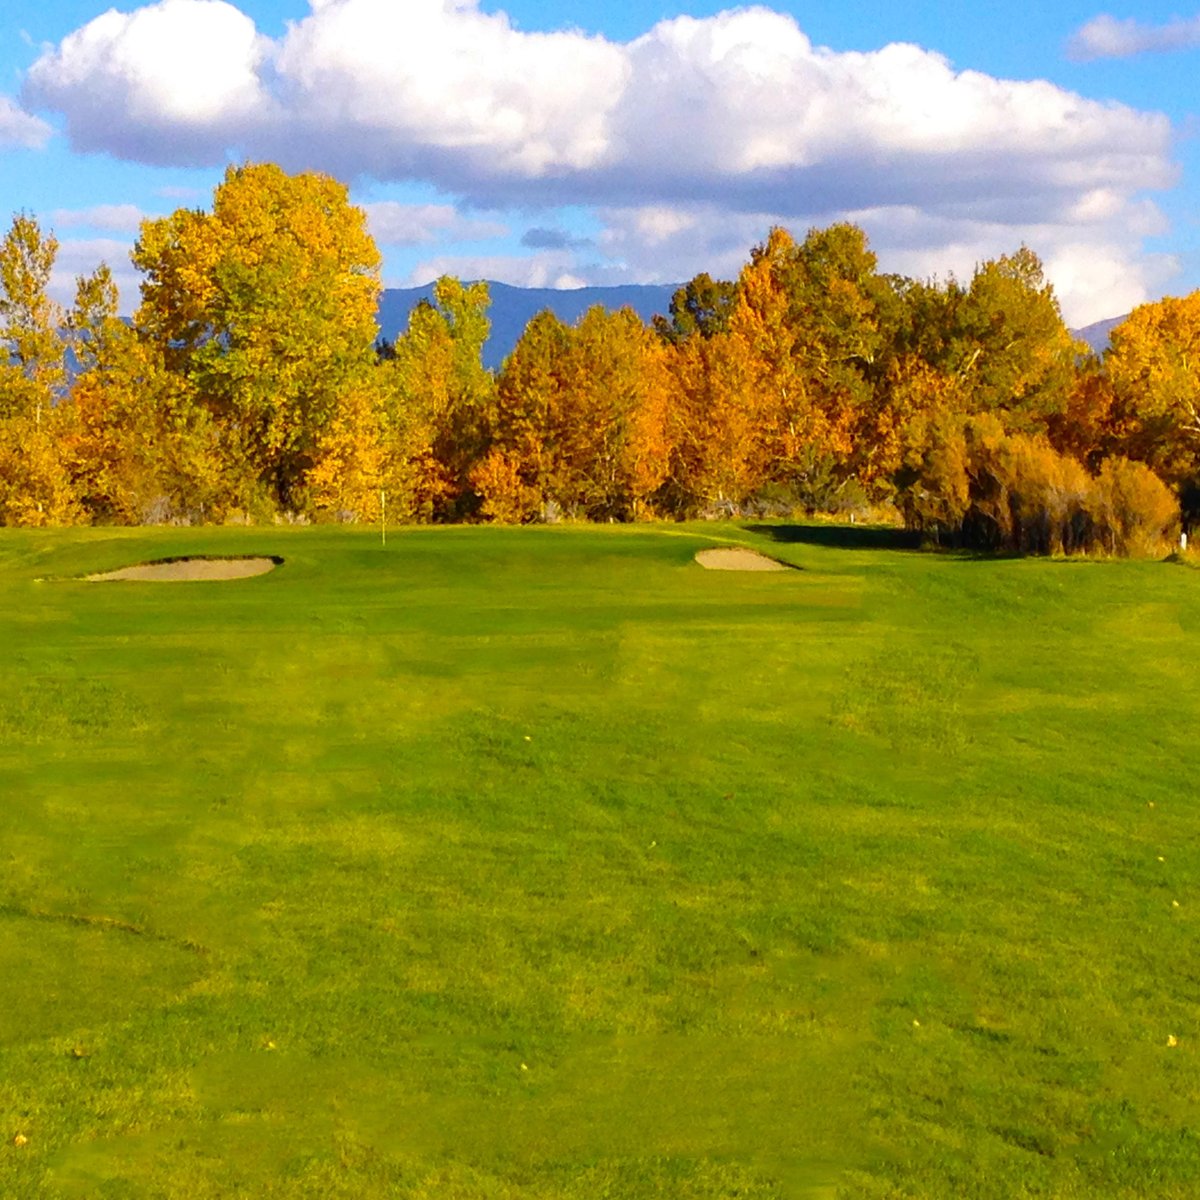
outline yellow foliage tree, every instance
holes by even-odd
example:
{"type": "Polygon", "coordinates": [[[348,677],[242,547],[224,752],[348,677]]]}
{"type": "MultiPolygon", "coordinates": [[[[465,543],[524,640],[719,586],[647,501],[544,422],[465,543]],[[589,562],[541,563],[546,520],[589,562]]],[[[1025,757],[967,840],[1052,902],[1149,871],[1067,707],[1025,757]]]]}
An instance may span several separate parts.
{"type": "Polygon", "coordinates": [[[52,409],[39,418],[29,415],[12,417],[0,423],[0,525],[49,526],[78,524],[86,520],[86,513],[78,501],[62,436],[63,415],[52,409]]]}
{"type": "Polygon", "coordinates": [[[57,401],[64,379],[64,347],[59,333],[64,319],[60,307],[49,297],[48,288],[59,245],[53,235],[43,235],[37,220],[26,214],[17,214],[0,246],[0,345],[7,348],[7,356],[0,356],[0,418],[30,416],[36,429],[57,401]]]}
{"type": "Polygon", "coordinates": [[[482,351],[491,327],[487,315],[490,300],[486,283],[465,284],[448,275],[436,281],[433,303],[421,302],[410,314],[407,328],[396,340],[390,365],[388,424],[397,462],[406,462],[405,487],[409,514],[421,520],[457,518],[470,515],[477,499],[472,490],[473,469],[485,451],[485,429],[495,390],[495,379],[482,365],[482,351]]]}
{"type": "Polygon", "coordinates": [[[32,216],[18,214],[0,245],[0,388],[0,525],[43,525],[75,524],[86,517],[78,502],[63,438],[68,416],[57,406],[64,380],[64,348],[60,335],[62,312],[48,295],[48,287],[59,244],[52,236],[45,236],[32,216]]]}
{"type": "Polygon", "coordinates": [[[405,457],[387,433],[386,395],[378,375],[343,394],[337,415],[321,434],[316,448],[314,464],[308,473],[307,484],[313,508],[319,515],[346,522],[378,522],[386,493],[388,509],[398,517],[410,516],[411,488],[405,457]]]}
{"type": "Polygon", "coordinates": [[[93,275],[77,279],[76,301],[67,321],[78,370],[63,411],[70,419],[64,430],[65,444],[80,500],[94,521],[138,524],[175,520],[197,521],[220,519],[224,512],[221,468],[212,421],[206,410],[196,404],[193,389],[184,376],[167,370],[157,347],[141,337],[118,317],[118,293],[109,268],[103,264],[93,275]]]}
{"type": "Polygon", "coordinates": [[[1200,290],[1182,298],[1168,298],[1138,307],[1111,333],[1109,350],[1105,356],[1105,367],[1113,392],[1113,416],[1118,425],[1116,441],[1125,455],[1146,462],[1166,479],[1180,485],[1200,478],[1200,290]]]}
{"type": "Polygon", "coordinates": [[[231,167],[215,193],[212,213],[181,210],[167,218],[145,222],[132,258],[146,276],[136,323],[159,349],[167,365],[186,378],[219,430],[226,476],[241,504],[304,508],[304,484],[320,438],[337,416],[343,395],[352,394],[373,369],[380,258],[361,210],[349,204],[345,186],[317,173],[291,176],[271,164],[231,167]]]}

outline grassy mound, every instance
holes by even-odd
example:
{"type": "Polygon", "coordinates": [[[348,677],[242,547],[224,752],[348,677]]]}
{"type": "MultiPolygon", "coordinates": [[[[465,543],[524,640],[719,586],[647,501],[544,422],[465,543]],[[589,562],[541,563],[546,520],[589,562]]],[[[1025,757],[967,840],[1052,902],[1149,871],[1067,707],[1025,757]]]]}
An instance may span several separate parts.
{"type": "Polygon", "coordinates": [[[0,1196],[542,1198],[893,1196],[1194,1197],[1200,1190],[1195,1083],[1200,1057],[1196,921],[1200,906],[1200,821],[1189,771],[1199,699],[1200,601],[1196,574],[1148,562],[997,561],[914,553],[878,530],[693,528],[423,530],[388,537],[350,529],[0,531],[0,1079],[0,1196]],[[283,555],[287,570],[217,588],[94,588],[79,576],[173,555],[283,555]],[[773,575],[697,571],[691,560],[714,532],[806,569],[773,575]]]}

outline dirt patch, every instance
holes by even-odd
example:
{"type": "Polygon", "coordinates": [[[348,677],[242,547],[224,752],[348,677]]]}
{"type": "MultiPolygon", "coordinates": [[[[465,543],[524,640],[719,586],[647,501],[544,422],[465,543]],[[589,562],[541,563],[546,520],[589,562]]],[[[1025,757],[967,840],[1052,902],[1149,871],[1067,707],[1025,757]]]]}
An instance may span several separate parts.
{"type": "Polygon", "coordinates": [[[140,581],[163,582],[235,580],[264,574],[274,569],[283,560],[272,557],[237,557],[231,558],[194,557],[166,560],[135,565],[108,572],[86,576],[87,580],[100,582],[115,581],[140,581]]]}
{"type": "Polygon", "coordinates": [[[711,570],[738,571],[786,571],[792,568],[776,560],[749,549],[731,547],[706,549],[696,553],[695,559],[701,566],[711,570]]]}

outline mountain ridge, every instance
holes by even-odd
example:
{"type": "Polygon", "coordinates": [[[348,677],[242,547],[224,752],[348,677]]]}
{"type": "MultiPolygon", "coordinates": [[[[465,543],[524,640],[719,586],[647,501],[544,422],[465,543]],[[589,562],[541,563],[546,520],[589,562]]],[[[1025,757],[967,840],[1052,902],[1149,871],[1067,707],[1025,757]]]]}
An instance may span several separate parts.
{"type": "MultiPolygon", "coordinates": [[[[649,323],[656,314],[667,316],[672,295],[682,284],[631,284],[608,286],[591,286],[574,289],[528,288],[486,280],[492,302],[488,313],[493,328],[483,351],[484,366],[498,370],[519,339],[526,325],[539,312],[548,309],[567,325],[573,324],[591,307],[598,304],[612,311],[628,306],[634,309],[645,323],[649,323]]],[[[392,341],[405,330],[411,310],[423,300],[432,301],[435,284],[431,282],[420,287],[384,289],[377,313],[382,338],[392,341]]],[[[1107,348],[1111,331],[1126,319],[1123,315],[1098,321],[1070,332],[1085,343],[1099,355],[1107,348]]]]}
{"type": "MultiPolygon", "coordinates": [[[[574,289],[526,288],[486,280],[491,298],[489,317],[492,324],[491,334],[484,348],[483,359],[485,367],[498,369],[517,342],[529,321],[539,312],[549,308],[564,323],[573,324],[591,307],[597,304],[614,311],[627,306],[633,308],[644,322],[649,323],[656,314],[667,315],[671,298],[681,284],[633,284],[610,286],[592,286],[574,289]]],[[[432,301],[435,284],[431,283],[420,287],[384,290],[379,304],[378,319],[383,337],[391,341],[406,328],[409,314],[422,300],[432,301]]]]}

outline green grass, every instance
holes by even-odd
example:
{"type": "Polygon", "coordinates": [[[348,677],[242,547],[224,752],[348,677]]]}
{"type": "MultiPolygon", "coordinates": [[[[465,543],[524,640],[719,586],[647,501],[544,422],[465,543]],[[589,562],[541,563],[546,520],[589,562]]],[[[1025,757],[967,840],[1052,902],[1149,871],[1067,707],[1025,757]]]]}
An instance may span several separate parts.
{"type": "Polygon", "coordinates": [[[0,1197],[570,1199],[575,1198],[1194,1197],[1200,1193],[1200,825],[1194,769],[1200,690],[1200,575],[1170,563],[980,560],[909,552],[861,530],[693,528],[424,529],[391,536],[339,529],[0,531],[0,1197]],[[286,564],[268,576],[230,583],[86,584],[80,575],[161,556],[278,553],[286,564]],[[703,572],[690,558],[712,535],[759,546],[803,568],[779,575],[703,572]]]}

